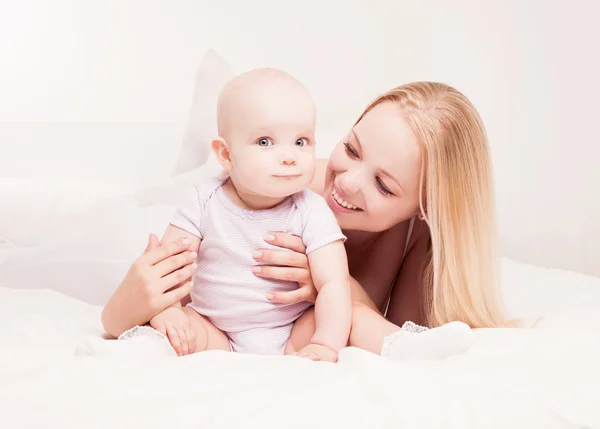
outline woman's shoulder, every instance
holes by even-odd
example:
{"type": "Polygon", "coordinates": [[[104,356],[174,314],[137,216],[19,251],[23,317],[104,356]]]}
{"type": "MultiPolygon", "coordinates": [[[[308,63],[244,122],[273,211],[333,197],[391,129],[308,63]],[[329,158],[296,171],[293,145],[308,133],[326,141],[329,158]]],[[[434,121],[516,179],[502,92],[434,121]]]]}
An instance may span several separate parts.
{"type": "Polygon", "coordinates": [[[389,229],[381,233],[377,241],[380,247],[384,248],[386,252],[393,253],[397,255],[401,260],[410,253],[421,253],[425,254],[430,246],[430,233],[429,228],[425,222],[415,217],[400,223],[389,229]]]}
{"type": "Polygon", "coordinates": [[[407,243],[407,252],[417,243],[427,243],[427,246],[424,247],[429,248],[430,238],[430,230],[426,222],[417,218],[415,218],[413,225],[412,231],[407,243]]]}

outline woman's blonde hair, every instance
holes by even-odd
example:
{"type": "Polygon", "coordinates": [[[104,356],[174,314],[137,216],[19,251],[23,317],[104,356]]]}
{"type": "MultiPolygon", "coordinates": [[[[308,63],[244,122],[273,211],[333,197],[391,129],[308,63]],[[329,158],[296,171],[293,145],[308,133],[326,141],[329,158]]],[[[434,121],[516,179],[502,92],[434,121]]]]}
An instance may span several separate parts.
{"type": "Polygon", "coordinates": [[[418,139],[422,154],[419,201],[421,214],[429,226],[431,238],[431,253],[424,277],[425,314],[429,325],[436,326],[455,320],[463,321],[472,327],[494,327],[505,326],[509,323],[504,319],[498,295],[499,281],[499,259],[497,249],[495,205],[490,151],[483,123],[476,109],[463,94],[445,84],[433,82],[416,82],[394,88],[373,101],[359,118],[380,103],[391,102],[401,106],[404,117],[418,139]]]}

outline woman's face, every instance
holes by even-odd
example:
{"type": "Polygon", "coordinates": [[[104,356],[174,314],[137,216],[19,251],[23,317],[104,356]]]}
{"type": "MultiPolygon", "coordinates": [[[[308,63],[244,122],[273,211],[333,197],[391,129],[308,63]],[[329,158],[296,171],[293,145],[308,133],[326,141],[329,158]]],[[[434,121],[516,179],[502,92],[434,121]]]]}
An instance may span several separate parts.
{"type": "Polygon", "coordinates": [[[330,207],[333,211],[342,229],[379,232],[386,230],[397,224],[410,218],[419,212],[419,184],[421,164],[421,151],[416,137],[406,122],[400,107],[390,102],[386,102],[378,105],[364,115],[362,119],[336,147],[330,157],[326,174],[324,195],[330,207]]]}

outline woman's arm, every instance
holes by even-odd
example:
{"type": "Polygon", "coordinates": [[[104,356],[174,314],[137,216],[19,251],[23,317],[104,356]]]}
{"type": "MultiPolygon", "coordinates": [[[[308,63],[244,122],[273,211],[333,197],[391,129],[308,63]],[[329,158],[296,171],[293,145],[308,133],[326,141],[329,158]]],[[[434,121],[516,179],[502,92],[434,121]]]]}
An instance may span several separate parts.
{"type": "Polygon", "coordinates": [[[191,289],[191,282],[186,281],[193,276],[195,255],[190,249],[191,241],[179,239],[163,244],[159,244],[157,236],[151,233],[148,245],[141,256],[134,261],[122,282],[112,295],[102,312],[102,322],[105,330],[109,335],[116,337],[133,326],[145,324],[153,317],[167,307],[179,301],[188,295],[191,289]]]}
{"type": "Polygon", "coordinates": [[[360,303],[370,308],[376,312],[380,314],[380,310],[357,280],[350,276],[350,282],[352,301],[354,303],[360,303]]]}
{"type": "Polygon", "coordinates": [[[424,278],[425,269],[430,258],[430,240],[429,229],[424,221],[415,221],[413,232],[408,247],[407,252],[402,263],[395,283],[393,287],[386,315],[387,320],[401,327],[405,321],[411,321],[420,325],[426,325],[424,278]]]}

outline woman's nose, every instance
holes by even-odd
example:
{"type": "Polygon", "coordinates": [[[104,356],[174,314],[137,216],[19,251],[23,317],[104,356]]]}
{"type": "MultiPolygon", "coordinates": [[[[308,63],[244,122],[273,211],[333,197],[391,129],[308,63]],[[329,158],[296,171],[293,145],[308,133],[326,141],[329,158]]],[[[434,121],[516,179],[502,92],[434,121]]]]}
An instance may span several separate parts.
{"type": "Polygon", "coordinates": [[[338,185],[341,192],[349,196],[357,193],[359,189],[360,185],[359,175],[357,171],[347,171],[342,174],[339,180],[338,185]]]}

